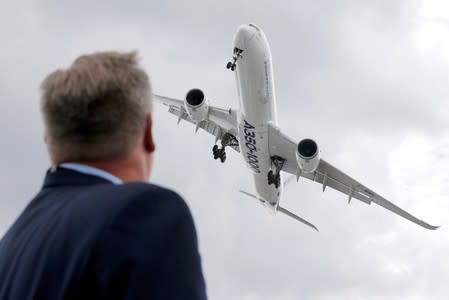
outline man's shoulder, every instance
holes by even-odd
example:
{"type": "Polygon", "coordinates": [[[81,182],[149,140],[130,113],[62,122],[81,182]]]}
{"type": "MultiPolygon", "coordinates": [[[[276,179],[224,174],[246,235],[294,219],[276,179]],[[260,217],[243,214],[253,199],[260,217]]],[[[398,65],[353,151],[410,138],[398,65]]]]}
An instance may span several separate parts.
{"type": "Polygon", "coordinates": [[[117,185],[104,185],[95,187],[91,190],[86,190],[85,193],[84,202],[88,207],[97,206],[97,209],[108,211],[113,214],[119,213],[122,210],[130,206],[138,207],[144,210],[153,209],[171,208],[175,207],[182,208],[187,206],[184,201],[175,191],[154,184],[139,182],[133,182],[117,185]]]}
{"type": "Polygon", "coordinates": [[[166,195],[177,194],[171,190],[155,184],[150,183],[138,182],[130,182],[128,183],[119,184],[117,185],[113,184],[101,185],[97,186],[100,190],[104,190],[106,192],[112,193],[118,196],[123,196],[123,195],[131,197],[138,197],[144,195],[166,195]]]}
{"type": "Polygon", "coordinates": [[[133,183],[128,183],[114,187],[121,205],[114,205],[110,208],[102,230],[99,235],[100,242],[98,246],[99,256],[104,258],[99,263],[105,266],[110,264],[105,253],[109,253],[111,249],[116,249],[119,254],[124,259],[138,260],[141,265],[153,260],[148,258],[149,253],[164,253],[163,246],[170,242],[178,232],[180,227],[187,237],[193,239],[196,246],[196,236],[192,216],[186,203],[176,192],[153,184],[133,183]],[[126,199],[121,199],[120,194],[126,194],[126,199]]]}
{"type": "Polygon", "coordinates": [[[172,207],[177,207],[179,208],[186,207],[186,204],[179,194],[172,190],[154,184],[137,182],[133,182],[120,185],[114,186],[113,194],[120,199],[119,200],[124,207],[129,206],[135,206],[145,208],[172,207]]]}
{"type": "Polygon", "coordinates": [[[118,275],[123,276],[123,272],[132,272],[132,284],[140,289],[131,291],[130,298],[142,298],[156,290],[159,296],[166,295],[167,299],[179,299],[186,295],[188,299],[205,299],[197,295],[204,295],[204,281],[201,269],[201,262],[198,250],[198,244],[195,227],[189,210],[183,199],[173,191],[158,186],[137,184],[133,183],[115,187],[119,190],[133,190],[133,199],[126,202],[126,204],[104,228],[100,235],[95,247],[96,269],[102,274],[105,282],[114,282],[118,275]],[[174,288],[167,290],[168,285],[174,288]]]}
{"type": "Polygon", "coordinates": [[[119,185],[107,184],[78,188],[69,192],[68,197],[64,199],[67,204],[60,215],[75,227],[83,227],[87,222],[91,226],[99,229],[110,224],[118,222],[134,222],[140,219],[157,219],[165,216],[169,218],[175,213],[180,214],[189,213],[189,210],[184,200],[175,192],[169,189],[154,184],[133,182],[119,185]]]}

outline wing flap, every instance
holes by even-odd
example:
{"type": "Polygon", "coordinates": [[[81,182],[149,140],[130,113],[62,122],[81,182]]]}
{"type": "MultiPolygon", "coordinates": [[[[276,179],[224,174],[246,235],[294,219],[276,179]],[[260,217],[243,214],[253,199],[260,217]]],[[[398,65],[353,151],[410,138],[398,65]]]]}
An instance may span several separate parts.
{"type": "Polygon", "coordinates": [[[352,197],[363,202],[369,205],[371,204],[371,199],[355,190],[349,185],[343,183],[338,180],[336,174],[329,172],[322,172],[318,166],[318,170],[314,173],[302,173],[300,176],[319,183],[323,185],[327,176],[326,185],[348,196],[348,203],[352,197]]]}

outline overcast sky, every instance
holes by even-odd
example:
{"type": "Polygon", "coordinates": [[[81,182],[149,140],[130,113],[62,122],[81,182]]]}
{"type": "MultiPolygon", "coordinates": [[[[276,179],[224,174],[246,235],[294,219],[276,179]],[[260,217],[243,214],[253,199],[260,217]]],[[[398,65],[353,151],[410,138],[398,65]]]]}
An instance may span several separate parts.
{"type": "Polygon", "coordinates": [[[449,209],[449,3],[443,0],[363,1],[138,1],[55,1],[1,1],[0,99],[1,180],[3,193],[0,203],[0,236],[5,232],[41,185],[45,171],[49,165],[43,140],[43,129],[39,112],[39,85],[46,74],[57,68],[66,67],[80,54],[103,50],[139,50],[143,65],[150,75],[155,93],[182,98],[190,88],[199,87],[206,93],[212,105],[238,107],[234,75],[224,67],[232,54],[233,35],[239,24],[253,22],[262,27],[271,45],[280,125],[287,134],[297,139],[312,137],[320,144],[322,157],[382,195],[430,223],[444,226],[435,232],[426,230],[375,205],[368,206],[355,200],[349,206],[345,196],[328,189],[322,194],[320,186],[301,180],[288,186],[282,204],[318,225],[319,233],[283,216],[273,216],[260,205],[238,193],[239,188],[253,192],[251,176],[239,155],[228,151],[228,159],[224,165],[212,159],[213,137],[203,133],[195,135],[193,125],[176,126],[176,118],[166,112],[165,108],[154,107],[157,152],[152,182],[173,188],[185,198],[195,218],[209,297],[216,299],[446,299],[449,294],[449,239],[447,217],[449,209]]]}

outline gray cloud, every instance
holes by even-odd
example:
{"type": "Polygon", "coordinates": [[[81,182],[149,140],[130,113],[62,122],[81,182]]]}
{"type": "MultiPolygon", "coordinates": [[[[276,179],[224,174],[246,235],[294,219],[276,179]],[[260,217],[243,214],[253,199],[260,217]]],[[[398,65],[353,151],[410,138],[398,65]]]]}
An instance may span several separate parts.
{"type": "MultiPolygon", "coordinates": [[[[214,105],[238,107],[234,78],[224,67],[231,54],[233,33],[240,23],[254,22],[263,28],[270,42],[274,64],[279,120],[286,133],[298,139],[308,135],[320,142],[323,157],[393,201],[434,223],[443,223],[449,209],[444,199],[448,192],[445,171],[449,165],[448,130],[448,62],[441,52],[420,50],[417,32],[431,20],[420,13],[421,1],[293,1],[280,3],[271,1],[244,1],[212,2],[199,1],[163,1],[29,1],[6,3],[0,12],[3,23],[0,33],[4,41],[0,58],[1,159],[0,179],[5,191],[0,206],[0,233],[7,229],[39,187],[48,163],[38,105],[40,82],[49,71],[66,66],[79,54],[106,49],[139,50],[157,93],[181,98],[191,86],[203,88],[214,105]]],[[[195,134],[191,125],[176,126],[176,120],[162,108],[155,107],[155,134],[158,146],[153,181],[177,189],[188,202],[196,221],[209,295],[213,299],[445,299],[448,293],[449,266],[445,258],[449,245],[445,226],[435,232],[428,232],[378,207],[355,202],[348,206],[345,197],[333,191],[322,193],[319,186],[304,181],[288,186],[283,204],[318,225],[322,232],[318,234],[282,216],[273,217],[253,200],[239,195],[238,189],[252,190],[251,177],[238,154],[229,153],[227,163],[222,165],[211,159],[212,138],[204,134],[195,134]]]]}

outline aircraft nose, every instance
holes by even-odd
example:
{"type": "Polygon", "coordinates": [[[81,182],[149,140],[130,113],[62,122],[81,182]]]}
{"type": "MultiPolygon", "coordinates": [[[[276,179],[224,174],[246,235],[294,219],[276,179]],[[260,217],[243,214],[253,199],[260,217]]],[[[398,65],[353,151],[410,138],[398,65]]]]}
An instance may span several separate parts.
{"type": "Polygon", "coordinates": [[[255,36],[257,32],[256,27],[250,25],[244,24],[239,27],[235,35],[234,41],[234,45],[238,48],[243,49],[247,48],[246,46],[251,39],[255,36]]]}

